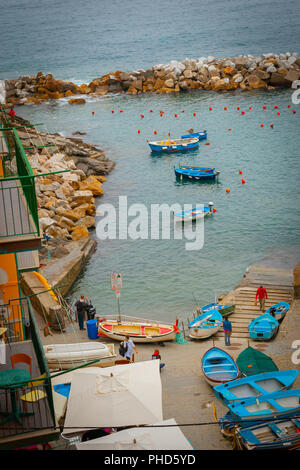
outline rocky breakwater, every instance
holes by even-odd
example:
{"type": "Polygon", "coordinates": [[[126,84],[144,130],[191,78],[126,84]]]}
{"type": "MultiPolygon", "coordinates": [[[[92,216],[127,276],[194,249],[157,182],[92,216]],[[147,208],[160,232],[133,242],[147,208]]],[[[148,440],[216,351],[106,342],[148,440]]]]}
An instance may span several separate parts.
{"type": "MultiPolygon", "coordinates": [[[[35,182],[38,208],[38,213],[41,232],[55,239],[62,239],[75,241],[85,237],[89,237],[89,230],[95,228],[95,215],[96,211],[95,198],[103,194],[102,184],[106,179],[106,175],[114,168],[114,163],[105,157],[105,152],[90,144],[86,143],[80,138],[68,138],[55,134],[40,132],[33,128],[27,127],[26,130],[19,129],[18,134],[22,143],[25,148],[44,146],[50,145],[41,149],[34,148],[26,151],[28,159],[33,170],[37,174],[46,175],[35,178],[35,182]]],[[[24,120],[18,121],[24,125],[24,120]]]]}
{"type": "Polygon", "coordinates": [[[96,97],[102,96],[108,93],[126,93],[134,95],[144,93],[162,93],[179,92],[196,89],[203,90],[223,91],[236,89],[249,90],[261,88],[271,90],[281,87],[297,87],[300,83],[300,59],[297,53],[286,53],[279,54],[268,53],[258,56],[244,55],[231,58],[217,59],[211,56],[194,59],[187,59],[181,62],[173,60],[167,64],[158,64],[147,70],[137,70],[129,73],[120,71],[113,72],[94,79],[88,84],[77,85],[73,83],[55,79],[51,74],[44,75],[38,72],[37,76],[23,77],[5,81],[6,104],[40,104],[50,99],[69,98],[69,104],[84,104],[86,99],[75,95],[88,95],[96,97]]]}

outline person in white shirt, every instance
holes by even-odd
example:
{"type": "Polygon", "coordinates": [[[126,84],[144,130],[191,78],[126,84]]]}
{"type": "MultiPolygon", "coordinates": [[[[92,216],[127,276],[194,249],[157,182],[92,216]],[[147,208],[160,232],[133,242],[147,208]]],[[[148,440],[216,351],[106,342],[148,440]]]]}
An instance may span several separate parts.
{"type": "Polygon", "coordinates": [[[132,340],[127,336],[126,335],[124,343],[125,349],[127,344],[127,349],[125,353],[125,357],[126,359],[131,361],[131,357],[134,349],[137,354],[138,352],[138,351],[135,345],[132,340]]]}

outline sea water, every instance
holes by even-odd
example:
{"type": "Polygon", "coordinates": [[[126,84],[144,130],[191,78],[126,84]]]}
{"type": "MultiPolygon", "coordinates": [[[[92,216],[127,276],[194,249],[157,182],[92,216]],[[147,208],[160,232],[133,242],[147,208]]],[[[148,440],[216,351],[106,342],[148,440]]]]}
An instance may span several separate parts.
{"type": "MultiPolygon", "coordinates": [[[[292,90],[218,93],[201,91],[172,95],[108,95],[97,100],[89,99],[83,106],[70,106],[67,100],[52,101],[49,105],[16,107],[17,113],[33,123],[43,122],[47,130],[69,136],[76,131],[86,132],[84,139],[106,150],[107,157],[116,162],[116,166],[103,185],[104,195],[96,204],[111,203],[117,208],[120,194],[128,197],[128,205],[141,202],[150,210],[151,204],[192,204],[214,202],[216,213],[204,221],[204,246],[200,251],[186,251],[184,240],[100,240],[97,249],[73,288],[70,296],[75,299],[81,293],[90,298],[100,314],[107,315],[117,312],[116,298],[110,287],[110,273],[119,272],[123,274],[123,287],[120,298],[121,312],[130,315],[169,320],[190,315],[196,304],[203,305],[215,301],[215,296],[234,288],[241,279],[247,267],[270,251],[275,252],[286,247],[299,249],[299,157],[300,109],[292,101],[292,90]],[[152,155],[146,140],[178,137],[191,127],[197,130],[207,129],[209,146],[202,140],[198,150],[186,154],[152,155]],[[173,165],[179,164],[213,167],[220,171],[219,182],[213,184],[176,181],[173,165]]],[[[176,1],[158,2],[78,2],[12,1],[1,17],[0,22],[9,46],[1,52],[1,79],[27,74],[52,73],[57,78],[81,83],[118,69],[126,71],[150,67],[154,64],[203,56],[228,57],[244,53],[293,52],[300,48],[295,42],[299,23],[297,2],[228,2],[176,1]]]]}

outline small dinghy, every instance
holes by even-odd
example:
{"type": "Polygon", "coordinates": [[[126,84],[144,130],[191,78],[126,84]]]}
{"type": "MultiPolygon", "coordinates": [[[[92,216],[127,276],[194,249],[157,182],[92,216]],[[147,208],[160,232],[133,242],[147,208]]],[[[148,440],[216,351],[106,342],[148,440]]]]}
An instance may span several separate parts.
{"type": "Polygon", "coordinates": [[[249,335],[251,339],[265,340],[269,340],[275,336],[278,330],[279,325],[277,320],[273,316],[268,313],[264,313],[255,319],[251,321],[248,328],[249,330],[249,335]]]}
{"type": "Polygon", "coordinates": [[[133,340],[133,342],[161,342],[174,340],[178,331],[179,331],[176,324],[175,325],[155,321],[132,317],[127,317],[122,315],[120,320],[118,316],[110,316],[100,319],[98,323],[98,332],[110,338],[121,341],[127,336],[133,340]]]}
{"type": "Polygon", "coordinates": [[[252,397],[226,404],[230,411],[236,418],[239,421],[248,421],[262,419],[266,420],[280,417],[284,415],[289,415],[300,412],[300,389],[291,389],[293,390],[288,390],[276,392],[270,394],[257,397],[252,397]]]}
{"type": "Polygon", "coordinates": [[[202,370],[205,378],[208,383],[213,387],[217,385],[221,384],[237,379],[239,376],[239,370],[235,362],[231,356],[226,352],[218,348],[214,347],[205,353],[202,359],[202,370]]]}
{"type": "Polygon", "coordinates": [[[226,316],[232,314],[235,310],[235,305],[228,305],[230,304],[225,305],[213,303],[212,303],[205,306],[201,307],[201,312],[204,313],[205,313],[211,310],[218,310],[221,314],[222,316],[226,316]]]}
{"type": "Polygon", "coordinates": [[[248,347],[241,352],[238,357],[236,361],[240,371],[244,376],[249,376],[256,375],[261,373],[278,371],[278,368],[272,359],[268,356],[262,352],[251,347],[248,347]]]}
{"type": "Polygon", "coordinates": [[[189,337],[193,339],[202,339],[210,337],[218,331],[222,325],[222,315],[216,310],[212,310],[202,314],[189,323],[189,337]]]}
{"type": "Polygon", "coordinates": [[[208,204],[210,205],[203,205],[187,210],[179,212],[174,212],[174,219],[177,223],[178,222],[190,221],[204,218],[204,217],[212,214],[212,210],[211,210],[213,203],[208,204]]]}
{"type": "Polygon", "coordinates": [[[199,139],[200,140],[206,139],[207,137],[207,130],[200,131],[198,132],[194,132],[194,129],[190,129],[186,131],[187,133],[186,135],[182,135],[181,138],[185,139],[186,138],[194,138],[194,137],[199,139]]]}
{"type": "Polygon", "coordinates": [[[284,317],[288,310],[289,310],[290,306],[288,303],[284,302],[279,302],[268,309],[265,313],[267,313],[274,317],[277,321],[281,321],[284,317]]]}
{"type": "Polygon", "coordinates": [[[242,448],[249,450],[262,450],[287,448],[295,446],[300,444],[300,421],[299,417],[292,417],[285,419],[281,419],[255,425],[243,428],[244,427],[238,427],[235,434],[242,448]]]}
{"type": "Polygon", "coordinates": [[[284,390],[290,388],[296,379],[299,373],[299,370],[285,370],[283,371],[269,372],[250,376],[235,380],[235,381],[216,386],[214,389],[215,395],[225,403],[229,403],[233,401],[264,395],[284,390]]]}
{"type": "Polygon", "coordinates": [[[116,357],[113,344],[105,344],[97,342],[86,342],[82,343],[58,344],[44,345],[44,351],[49,368],[56,369],[56,368],[63,369],[68,369],[76,367],[87,362],[98,360],[99,363],[105,363],[110,364],[116,357]]]}
{"type": "Polygon", "coordinates": [[[194,149],[198,148],[199,144],[199,138],[182,138],[180,139],[169,140],[161,141],[147,141],[151,151],[156,152],[165,152],[169,153],[180,152],[194,149]]]}
{"type": "Polygon", "coordinates": [[[174,167],[175,174],[177,178],[183,179],[187,179],[201,181],[212,181],[216,179],[220,173],[219,171],[215,170],[215,168],[199,167],[185,166],[181,166],[181,165],[178,167],[174,167]]]}

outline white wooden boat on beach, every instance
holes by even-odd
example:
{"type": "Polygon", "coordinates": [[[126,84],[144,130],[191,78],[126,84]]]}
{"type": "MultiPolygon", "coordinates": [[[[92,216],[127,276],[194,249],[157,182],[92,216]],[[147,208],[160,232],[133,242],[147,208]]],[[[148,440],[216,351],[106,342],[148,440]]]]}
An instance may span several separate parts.
{"type": "Polygon", "coordinates": [[[50,369],[62,369],[64,370],[73,368],[88,362],[98,360],[99,363],[104,364],[110,364],[115,360],[116,356],[113,344],[105,344],[98,342],[84,342],[82,343],[58,344],[45,345],[44,350],[47,362],[50,369]]]}
{"type": "Polygon", "coordinates": [[[99,319],[98,324],[98,333],[119,341],[123,341],[127,335],[134,342],[143,342],[147,343],[152,342],[161,342],[174,340],[178,331],[177,325],[170,324],[153,320],[124,316],[122,315],[120,319],[118,316],[109,316],[99,319]]]}

